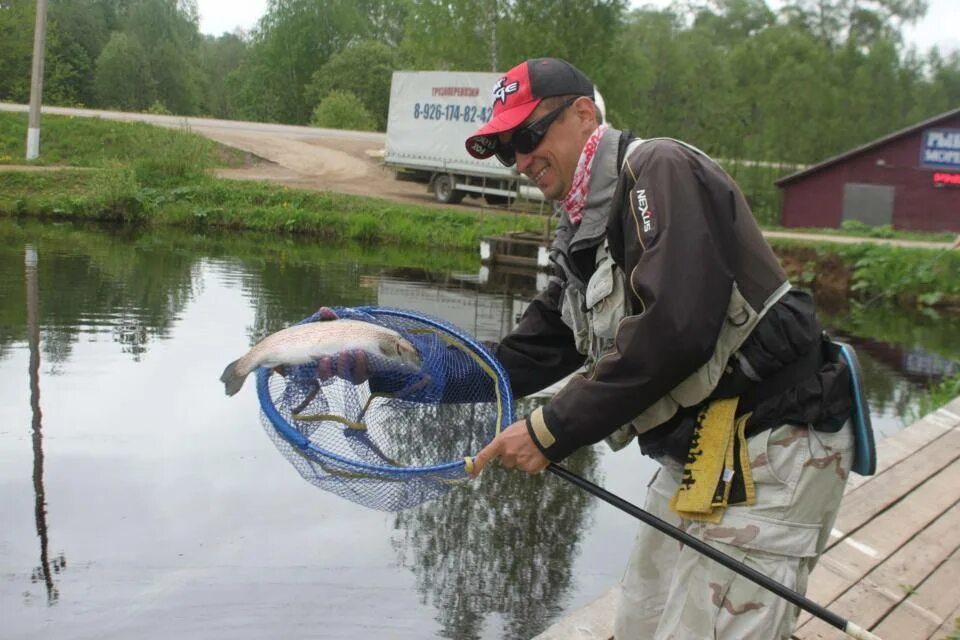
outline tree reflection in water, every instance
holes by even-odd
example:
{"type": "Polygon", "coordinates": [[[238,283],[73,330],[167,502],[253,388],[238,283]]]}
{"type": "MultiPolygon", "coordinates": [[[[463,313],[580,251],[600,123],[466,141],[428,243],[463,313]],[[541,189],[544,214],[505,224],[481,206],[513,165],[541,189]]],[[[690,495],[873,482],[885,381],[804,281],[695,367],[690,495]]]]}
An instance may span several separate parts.
{"type": "MultiPolygon", "coordinates": [[[[583,531],[587,529],[588,508],[592,505],[589,495],[549,474],[531,476],[492,465],[477,479],[419,507],[396,514],[393,544],[401,564],[413,570],[422,601],[435,606],[443,637],[461,639],[481,638],[485,617],[497,613],[503,627],[495,637],[527,639],[542,631],[561,610],[572,579],[571,572],[583,531]]],[[[568,459],[565,464],[578,473],[595,480],[599,457],[589,448],[568,459]]]]}

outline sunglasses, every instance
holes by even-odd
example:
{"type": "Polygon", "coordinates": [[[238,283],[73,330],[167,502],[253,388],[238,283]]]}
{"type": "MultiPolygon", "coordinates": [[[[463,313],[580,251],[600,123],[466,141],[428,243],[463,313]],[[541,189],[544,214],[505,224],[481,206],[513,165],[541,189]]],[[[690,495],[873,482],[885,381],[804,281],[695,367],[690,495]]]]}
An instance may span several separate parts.
{"type": "Polygon", "coordinates": [[[536,149],[552,124],[561,114],[565,110],[577,100],[579,96],[570,100],[548,113],[536,121],[514,131],[509,142],[498,142],[495,154],[498,160],[505,166],[513,166],[516,161],[516,152],[528,154],[536,149]]]}

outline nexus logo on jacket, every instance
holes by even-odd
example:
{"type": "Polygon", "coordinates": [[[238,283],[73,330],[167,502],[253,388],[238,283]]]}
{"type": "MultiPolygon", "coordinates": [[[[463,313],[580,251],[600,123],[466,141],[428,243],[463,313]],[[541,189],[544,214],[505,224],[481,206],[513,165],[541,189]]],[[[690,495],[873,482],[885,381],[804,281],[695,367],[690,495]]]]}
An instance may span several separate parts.
{"type": "Polygon", "coordinates": [[[640,189],[636,191],[637,207],[642,221],[644,233],[651,233],[654,229],[654,220],[653,213],[648,206],[648,200],[644,189],[640,189]]]}

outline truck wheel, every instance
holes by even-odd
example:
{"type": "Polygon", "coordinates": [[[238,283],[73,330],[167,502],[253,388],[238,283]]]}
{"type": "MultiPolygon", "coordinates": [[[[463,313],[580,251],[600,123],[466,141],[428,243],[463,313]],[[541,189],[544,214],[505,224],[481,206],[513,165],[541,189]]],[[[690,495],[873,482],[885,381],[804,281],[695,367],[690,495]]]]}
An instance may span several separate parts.
{"type": "Polygon", "coordinates": [[[510,203],[510,199],[506,196],[501,195],[497,194],[484,194],[484,198],[487,204],[492,205],[505,205],[510,203]]]}
{"type": "Polygon", "coordinates": [[[465,193],[454,188],[454,183],[453,176],[446,174],[439,174],[434,180],[433,186],[436,200],[441,203],[448,204],[456,204],[463,200],[465,193]]]}

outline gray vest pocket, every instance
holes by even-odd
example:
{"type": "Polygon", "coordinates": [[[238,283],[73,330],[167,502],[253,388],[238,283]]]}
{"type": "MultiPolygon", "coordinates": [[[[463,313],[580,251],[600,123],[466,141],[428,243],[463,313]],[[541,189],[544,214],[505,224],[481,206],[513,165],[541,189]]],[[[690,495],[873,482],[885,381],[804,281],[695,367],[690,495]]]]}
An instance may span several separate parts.
{"type": "Polygon", "coordinates": [[[572,331],[577,351],[582,354],[588,355],[589,349],[589,330],[583,294],[580,290],[568,284],[564,289],[561,307],[561,317],[563,321],[572,331]]]}
{"type": "MultiPolygon", "coordinates": [[[[611,346],[620,321],[627,314],[624,276],[608,254],[597,267],[587,286],[585,300],[591,330],[595,337],[600,339],[595,346],[603,348],[600,343],[607,343],[605,350],[611,346]]],[[[593,356],[598,357],[602,354],[594,352],[593,356]]]]}

